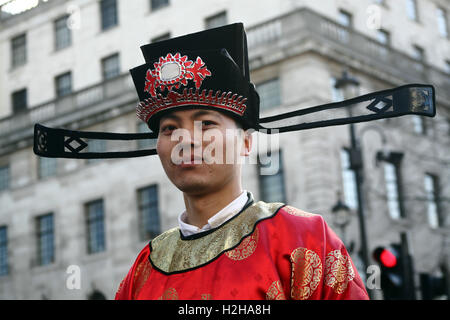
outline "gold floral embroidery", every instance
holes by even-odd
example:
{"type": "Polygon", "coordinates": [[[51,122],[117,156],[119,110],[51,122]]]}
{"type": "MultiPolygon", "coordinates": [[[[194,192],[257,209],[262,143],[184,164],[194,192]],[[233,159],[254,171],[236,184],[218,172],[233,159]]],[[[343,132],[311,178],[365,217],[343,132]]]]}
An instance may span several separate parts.
{"type": "Polygon", "coordinates": [[[203,293],[205,294],[201,294],[201,299],[204,300],[211,300],[211,294],[207,294],[203,293]]]}
{"type": "Polygon", "coordinates": [[[163,294],[157,299],[160,300],[179,300],[178,294],[175,288],[170,288],[166,290],[165,290],[163,294]]]}
{"type": "Polygon", "coordinates": [[[292,265],[291,286],[291,296],[293,299],[302,300],[308,299],[313,293],[318,286],[322,276],[322,263],[318,254],[313,251],[306,248],[300,248],[302,247],[296,249],[292,252],[290,257],[292,265]]]}
{"type": "Polygon", "coordinates": [[[295,216],[306,217],[312,217],[316,215],[308,212],[306,212],[291,206],[286,206],[282,208],[288,213],[295,216]]]}
{"type": "Polygon", "coordinates": [[[259,236],[259,232],[257,227],[256,226],[255,230],[252,235],[249,236],[244,239],[239,246],[232,250],[225,253],[227,257],[233,260],[237,261],[245,259],[252,255],[253,253],[256,249],[258,242],[259,236]]]}
{"type": "Polygon", "coordinates": [[[125,284],[126,278],[127,277],[123,278],[124,279],[120,282],[119,287],[116,293],[115,298],[115,299],[119,299],[118,298],[122,293],[123,288],[125,284]]]}
{"type": "Polygon", "coordinates": [[[267,218],[275,214],[279,208],[284,205],[281,203],[265,203],[260,201],[253,204],[245,210],[221,227],[197,239],[182,240],[180,236],[179,228],[174,228],[164,233],[152,240],[150,258],[153,266],[162,271],[168,273],[180,271],[200,266],[214,259],[224,252],[234,247],[240,242],[242,238],[248,236],[254,228],[256,223],[262,219],[267,218]]]}
{"type": "Polygon", "coordinates": [[[325,284],[333,289],[337,294],[341,294],[347,289],[348,283],[354,279],[355,273],[352,266],[351,261],[348,255],[343,255],[340,250],[336,250],[329,252],[325,259],[325,284]]]}
{"type": "Polygon", "coordinates": [[[133,279],[134,297],[134,299],[136,299],[139,293],[146,282],[151,273],[152,267],[147,258],[144,261],[139,264],[136,268],[133,279]]]}
{"type": "Polygon", "coordinates": [[[272,283],[269,287],[266,293],[266,300],[286,300],[285,295],[283,289],[279,280],[273,282],[272,283]]]}

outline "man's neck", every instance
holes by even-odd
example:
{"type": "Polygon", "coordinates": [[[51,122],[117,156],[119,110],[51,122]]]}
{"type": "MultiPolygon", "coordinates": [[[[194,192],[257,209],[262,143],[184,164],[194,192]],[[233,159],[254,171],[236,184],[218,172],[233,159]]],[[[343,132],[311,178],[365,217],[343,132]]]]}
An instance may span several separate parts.
{"type": "Polygon", "coordinates": [[[200,195],[191,195],[184,193],[184,200],[186,208],[187,220],[186,222],[200,228],[207,224],[209,219],[215,214],[225,207],[242,193],[242,189],[240,185],[231,185],[219,190],[218,191],[200,195]]]}

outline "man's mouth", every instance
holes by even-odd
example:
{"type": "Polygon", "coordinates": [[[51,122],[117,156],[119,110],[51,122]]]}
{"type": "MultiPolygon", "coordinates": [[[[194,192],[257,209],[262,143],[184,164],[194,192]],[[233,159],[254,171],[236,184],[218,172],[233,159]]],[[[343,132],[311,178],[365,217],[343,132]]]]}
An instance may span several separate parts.
{"type": "Polygon", "coordinates": [[[182,168],[186,168],[193,167],[200,165],[203,163],[203,158],[201,157],[196,157],[193,155],[191,155],[190,159],[183,159],[179,165],[176,165],[182,168]]]}

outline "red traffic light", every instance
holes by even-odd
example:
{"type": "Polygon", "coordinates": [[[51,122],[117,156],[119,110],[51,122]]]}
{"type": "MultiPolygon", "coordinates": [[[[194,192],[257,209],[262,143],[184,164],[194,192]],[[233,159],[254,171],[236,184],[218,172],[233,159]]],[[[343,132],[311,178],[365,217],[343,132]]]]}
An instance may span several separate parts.
{"type": "Polygon", "coordinates": [[[392,251],[384,247],[379,247],[374,250],[373,255],[374,259],[380,263],[383,267],[390,268],[394,268],[397,264],[398,262],[396,254],[392,251]]]}
{"type": "Polygon", "coordinates": [[[380,254],[380,261],[383,265],[384,266],[388,268],[392,268],[396,266],[397,264],[397,258],[392,252],[387,249],[383,249],[381,253],[380,254]]]}

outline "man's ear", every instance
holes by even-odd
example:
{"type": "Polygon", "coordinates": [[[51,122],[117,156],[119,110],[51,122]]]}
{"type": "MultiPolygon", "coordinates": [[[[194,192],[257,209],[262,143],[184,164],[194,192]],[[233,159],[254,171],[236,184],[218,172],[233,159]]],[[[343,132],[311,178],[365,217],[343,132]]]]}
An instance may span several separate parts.
{"type": "Polygon", "coordinates": [[[243,130],[242,137],[243,141],[241,148],[241,156],[249,156],[251,152],[252,148],[252,144],[253,140],[252,131],[250,130],[243,130]]]}

